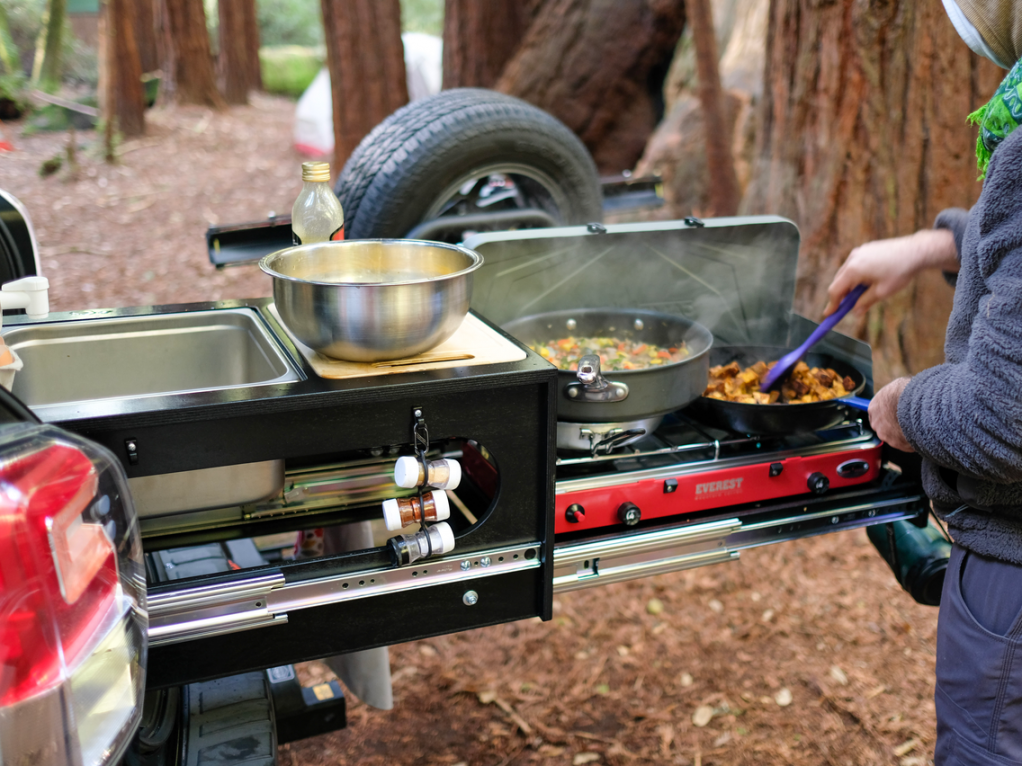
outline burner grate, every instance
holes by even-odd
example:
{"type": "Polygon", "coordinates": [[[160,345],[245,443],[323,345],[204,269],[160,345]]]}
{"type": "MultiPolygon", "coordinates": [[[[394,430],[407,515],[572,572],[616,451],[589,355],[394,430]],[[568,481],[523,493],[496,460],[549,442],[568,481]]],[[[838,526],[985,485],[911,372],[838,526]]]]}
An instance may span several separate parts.
{"type": "Polygon", "coordinates": [[[560,453],[556,461],[558,476],[563,474],[615,472],[693,462],[717,462],[728,458],[757,453],[798,450],[823,445],[835,445],[872,436],[861,419],[849,420],[823,431],[781,436],[761,436],[732,433],[700,424],[683,413],[679,412],[668,416],[655,432],[607,454],[585,455],[569,452],[560,453]]]}

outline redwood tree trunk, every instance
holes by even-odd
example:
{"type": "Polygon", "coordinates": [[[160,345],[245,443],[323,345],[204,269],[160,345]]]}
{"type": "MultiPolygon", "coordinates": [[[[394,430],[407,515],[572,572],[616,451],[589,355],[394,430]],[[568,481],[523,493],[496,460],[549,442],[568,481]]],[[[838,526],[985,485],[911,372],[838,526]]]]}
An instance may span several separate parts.
{"type": "Polygon", "coordinates": [[[260,39],[256,4],[255,0],[246,0],[243,4],[245,15],[245,31],[244,36],[247,52],[248,86],[250,90],[261,91],[263,87],[261,75],[261,66],[259,57],[260,39]]]}
{"type": "MultiPolygon", "coordinates": [[[[937,213],[948,206],[970,207],[980,192],[974,153],[975,133],[965,122],[966,115],[990,98],[1004,72],[971,54],[958,37],[940,4],[902,0],[874,3],[840,0],[826,6],[811,0],[772,0],[764,93],[758,138],[758,171],[746,196],[747,211],[785,214],[799,224],[803,236],[795,307],[807,316],[818,318],[831,277],[852,248],[869,240],[907,234],[931,226],[937,213]]],[[[943,338],[953,293],[938,274],[926,274],[906,292],[872,309],[867,319],[847,329],[867,339],[873,348],[877,384],[943,362],[943,338]]]]}
{"type": "Polygon", "coordinates": [[[168,99],[180,104],[197,104],[220,108],[224,107],[224,102],[217,89],[204,8],[202,0],[162,0],[166,33],[166,48],[167,64],[163,67],[164,77],[160,87],[166,87],[168,99]]]}
{"type": "Polygon", "coordinates": [[[718,66],[718,50],[710,0],[687,0],[686,7],[696,54],[699,97],[702,106],[708,176],[711,180],[708,185],[712,216],[730,216],[737,214],[741,196],[733,159],[731,122],[726,118],[725,107],[718,66]]]}
{"type": "Polygon", "coordinates": [[[248,30],[246,6],[250,0],[218,0],[219,30],[220,45],[218,66],[221,91],[227,104],[243,105],[248,103],[248,92],[250,80],[250,69],[249,53],[246,37],[248,30]]]}
{"type": "Polygon", "coordinates": [[[133,3],[135,7],[133,12],[135,38],[143,73],[152,72],[160,68],[160,57],[157,43],[155,17],[154,0],[137,0],[133,3]]]}
{"type": "Polygon", "coordinates": [[[139,54],[135,39],[136,5],[135,0],[105,0],[101,10],[99,34],[102,113],[107,125],[113,125],[124,137],[134,137],[145,133],[145,107],[143,87],[141,79],[142,71],[139,54]]]}
{"type": "Polygon", "coordinates": [[[44,24],[38,40],[32,75],[32,85],[46,92],[53,93],[59,89],[63,70],[64,27],[67,14],[67,0],[48,0],[43,18],[44,24]]]}
{"type": "Polygon", "coordinates": [[[344,163],[364,136],[382,120],[408,101],[408,97],[401,31],[399,0],[322,0],[328,66],[331,79],[335,143],[334,174],[338,174],[344,163]]]}
{"type": "Polygon", "coordinates": [[[616,173],[633,168],[662,113],[662,85],[685,21],[684,0],[546,0],[497,84],[497,89],[526,100],[558,117],[581,138],[592,154],[601,173],[616,173]]]}
{"type": "Polygon", "coordinates": [[[444,12],[443,43],[443,88],[470,87],[490,88],[496,83],[508,61],[516,50],[532,20],[532,15],[524,0],[446,0],[444,12]]]}

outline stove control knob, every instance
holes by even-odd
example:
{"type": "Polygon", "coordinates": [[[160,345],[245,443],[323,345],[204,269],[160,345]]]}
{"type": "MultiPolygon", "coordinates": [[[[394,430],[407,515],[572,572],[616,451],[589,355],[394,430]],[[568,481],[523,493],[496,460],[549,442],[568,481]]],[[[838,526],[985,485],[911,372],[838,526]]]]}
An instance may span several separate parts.
{"type": "Polygon", "coordinates": [[[641,520],[641,512],[638,506],[630,502],[624,502],[618,509],[618,517],[621,522],[628,526],[634,526],[641,520]]]}
{"type": "Polygon", "coordinates": [[[565,517],[568,522],[576,524],[584,521],[585,517],[585,511],[582,505],[576,504],[572,504],[565,510],[565,517]]]}
{"type": "Polygon", "coordinates": [[[829,479],[823,473],[817,472],[813,472],[808,478],[807,484],[810,491],[815,494],[824,494],[829,488],[829,479]]]}

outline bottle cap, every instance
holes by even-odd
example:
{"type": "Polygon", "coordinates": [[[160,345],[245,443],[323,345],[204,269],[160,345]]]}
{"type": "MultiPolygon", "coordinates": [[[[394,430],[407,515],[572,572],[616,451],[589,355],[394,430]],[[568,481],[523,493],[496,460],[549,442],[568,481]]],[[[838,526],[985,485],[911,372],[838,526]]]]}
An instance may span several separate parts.
{"type": "Polygon", "coordinates": [[[302,163],[302,181],[326,182],[330,182],[330,167],[329,163],[321,161],[310,161],[302,163]]]}
{"type": "Polygon", "coordinates": [[[459,486],[462,476],[462,469],[459,462],[453,459],[447,459],[447,463],[449,467],[450,475],[448,482],[445,484],[444,489],[454,490],[459,486]]]}
{"type": "Polygon", "coordinates": [[[383,515],[385,524],[388,530],[395,531],[402,529],[404,525],[402,524],[400,511],[397,499],[390,499],[383,502],[383,515]]]}
{"type": "Polygon", "coordinates": [[[440,551],[434,547],[433,554],[442,554],[447,553],[453,550],[455,546],[454,536],[451,527],[445,522],[441,522],[433,525],[429,528],[431,532],[435,530],[439,536],[441,544],[440,551]]]}
{"type": "Polygon", "coordinates": [[[394,480],[397,486],[410,489],[418,486],[418,482],[419,468],[421,464],[418,458],[411,456],[402,456],[397,459],[394,469],[394,480]]]}
{"type": "Polygon", "coordinates": [[[450,502],[448,497],[443,490],[436,490],[430,493],[432,495],[436,510],[436,519],[439,521],[450,518],[450,502]]]}

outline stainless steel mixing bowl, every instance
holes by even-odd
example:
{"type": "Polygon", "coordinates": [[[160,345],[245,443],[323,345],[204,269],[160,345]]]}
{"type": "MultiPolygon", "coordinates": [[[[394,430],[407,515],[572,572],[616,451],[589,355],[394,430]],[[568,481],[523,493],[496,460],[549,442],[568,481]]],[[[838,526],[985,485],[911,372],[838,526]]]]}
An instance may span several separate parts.
{"type": "Polygon", "coordinates": [[[413,357],[443,342],[457,330],[469,309],[473,273],[482,263],[482,257],[468,249],[454,245],[414,240],[350,240],[302,245],[271,253],[262,259],[259,267],[273,278],[274,301],[281,320],[298,339],[321,354],[338,359],[367,362],[413,357]]]}

